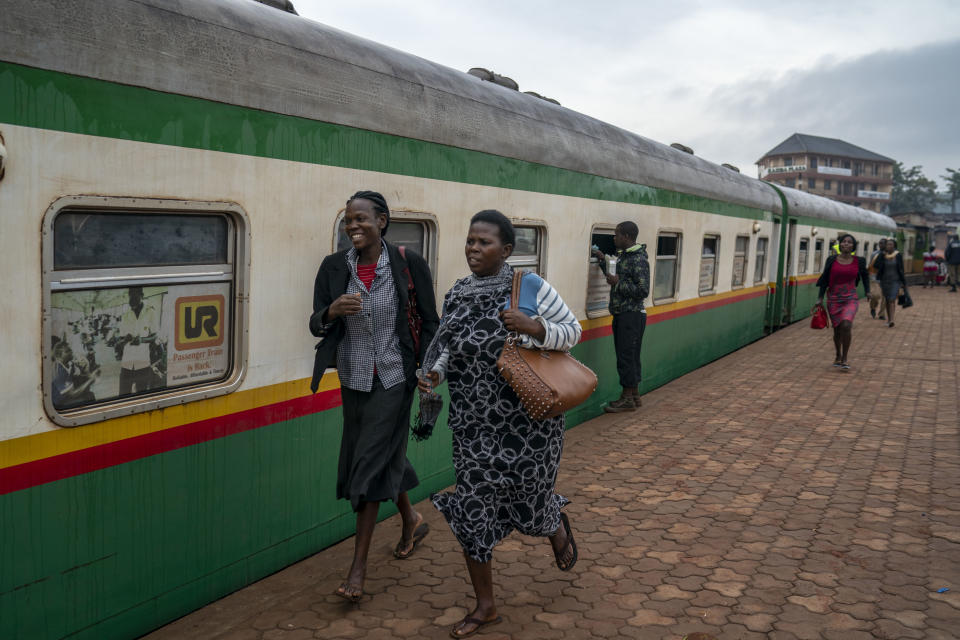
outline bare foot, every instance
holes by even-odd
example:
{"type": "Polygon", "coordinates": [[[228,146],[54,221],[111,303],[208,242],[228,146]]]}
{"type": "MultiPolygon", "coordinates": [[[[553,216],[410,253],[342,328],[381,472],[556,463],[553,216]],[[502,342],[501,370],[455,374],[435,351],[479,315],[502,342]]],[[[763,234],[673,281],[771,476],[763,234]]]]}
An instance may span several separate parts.
{"type": "Polygon", "coordinates": [[[418,545],[429,532],[429,526],[425,523],[423,517],[420,513],[416,513],[416,518],[409,523],[405,522],[402,527],[402,535],[400,540],[394,550],[394,556],[399,559],[406,559],[413,553],[418,545]]]}
{"type": "Polygon", "coordinates": [[[363,588],[365,577],[365,565],[359,565],[354,562],[346,579],[337,589],[334,594],[352,602],[359,602],[364,593],[363,588]]]}

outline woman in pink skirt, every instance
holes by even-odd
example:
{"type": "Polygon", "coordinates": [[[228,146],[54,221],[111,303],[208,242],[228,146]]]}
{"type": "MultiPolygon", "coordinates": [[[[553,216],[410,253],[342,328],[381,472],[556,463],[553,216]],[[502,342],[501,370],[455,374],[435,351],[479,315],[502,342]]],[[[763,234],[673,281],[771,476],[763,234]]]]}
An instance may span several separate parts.
{"type": "Polygon", "coordinates": [[[823,272],[817,282],[819,289],[818,304],[823,304],[824,293],[829,290],[826,308],[833,326],[836,355],[833,365],[847,371],[850,368],[847,359],[852,337],[852,324],[858,310],[858,299],[857,284],[863,282],[865,293],[868,297],[870,284],[865,258],[853,256],[857,246],[857,240],[850,234],[842,234],[839,239],[840,255],[828,257],[823,272]]]}

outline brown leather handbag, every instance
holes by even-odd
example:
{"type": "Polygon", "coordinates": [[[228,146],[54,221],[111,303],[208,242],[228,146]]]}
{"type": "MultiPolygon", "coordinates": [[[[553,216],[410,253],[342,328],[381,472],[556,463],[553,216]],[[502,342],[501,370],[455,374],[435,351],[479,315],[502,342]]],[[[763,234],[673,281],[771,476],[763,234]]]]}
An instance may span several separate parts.
{"type": "MultiPolygon", "coordinates": [[[[537,348],[531,349],[521,347],[517,333],[511,333],[507,339],[497,363],[498,370],[518,396],[529,417],[535,420],[543,420],[557,416],[584,402],[596,389],[598,380],[596,374],[565,351],[546,350],[537,348]]],[[[510,308],[517,309],[523,272],[516,270],[514,274],[510,308]]]]}

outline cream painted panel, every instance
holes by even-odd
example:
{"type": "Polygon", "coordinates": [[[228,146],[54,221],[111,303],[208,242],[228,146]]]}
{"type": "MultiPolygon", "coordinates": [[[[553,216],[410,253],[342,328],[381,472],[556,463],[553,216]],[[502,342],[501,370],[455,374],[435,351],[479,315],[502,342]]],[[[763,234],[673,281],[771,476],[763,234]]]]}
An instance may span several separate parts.
{"type": "MultiPolygon", "coordinates": [[[[511,218],[545,225],[548,241],[544,259],[545,275],[579,317],[584,318],[591,225],[612,225],[629,218],[640,226],[640,241],[646,243],[653,263],[658,228],[676,228],[684,231],[680,298],[697,297],[700,239],[705,231],[722,233],[717,292],[730,290],[733,239],[737,233],[750,233],[753,221],[665,208],[600,201],[386,174],[3,125],[10,162],[0,189],[4,230],[0,244],[0,267],[6,275],[0,289],[5,295],[0,355],[5,363],[0,440],[54,429],[42,410],[40,351],[41,258],[40,231],[42,218],[49,204],[63,195],[100,195],[236,202],[247,212],[251,223],[249,344],[248,369],[242,390],[310,376],[315,339],[307,331],[315,272],[322,258],[332,250],[335,217],[351,194],[361,188],[382,191],[392,209],[430,212],[438,223],[437,303],[455,280],[468,274],[461,249],[471,215],[484,208],[498,208],[511,218]]],[[[761,233],[769,235],[770,223],[764,223],[761,233]]]]}

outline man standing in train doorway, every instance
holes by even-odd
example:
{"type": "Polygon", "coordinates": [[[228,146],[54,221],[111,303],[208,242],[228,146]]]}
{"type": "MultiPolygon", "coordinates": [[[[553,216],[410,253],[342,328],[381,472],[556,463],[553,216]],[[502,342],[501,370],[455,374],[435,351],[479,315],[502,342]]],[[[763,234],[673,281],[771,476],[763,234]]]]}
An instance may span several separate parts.
{"type": "Polygon", "coordinates": [[[649,295],[649,265],[645,245],[636,243],[639,231],[636,223],[625,221],[617,225],[614,236],[614,245],[617,250],[616,274],[608,273],[606,255],[597,248],[592,252],[611,287],[608,309],[613,317],[612,326],[618,373],[622,390],[620,397],[604,406],[604,411],[610,413],[633,411],[642,405],[638,387],[641,381],[641,346],[647,318],[643,300],[649,295]]]}

